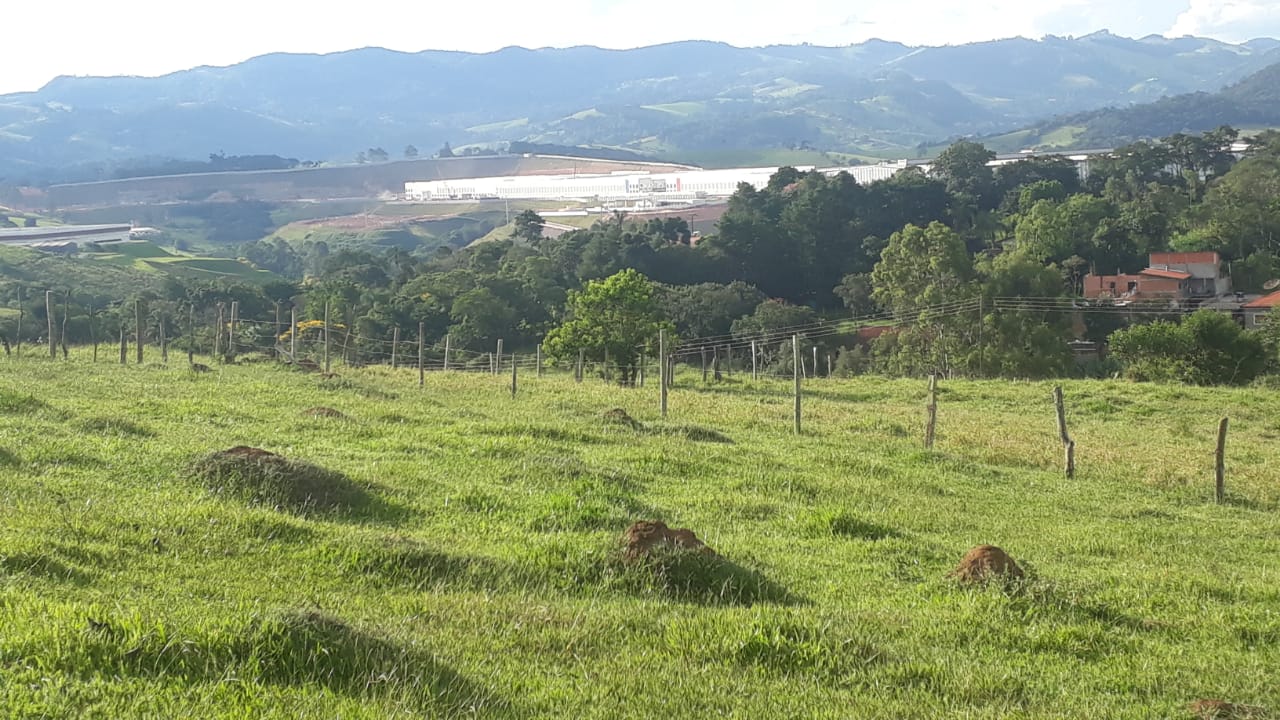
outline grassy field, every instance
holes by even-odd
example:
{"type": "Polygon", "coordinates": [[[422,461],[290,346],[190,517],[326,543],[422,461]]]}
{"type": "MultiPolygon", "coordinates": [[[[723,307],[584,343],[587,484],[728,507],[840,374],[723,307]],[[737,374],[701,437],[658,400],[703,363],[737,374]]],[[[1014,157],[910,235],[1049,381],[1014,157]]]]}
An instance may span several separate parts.
{"type": "Polygon", "coordinates": [[[330,380],[261,364],[220,367],[200,376],[182,366],[94,364],[75,354],[69,364],[30,359],[0,363],[0,700],[8,717],[494,717],[1187,718],[1189,701],[1216,697],[1280,710],[1280,442],[1277,393],[1076,381],[1065,387],[1081,472],[1064,479],[1047,383],[943,382],[937,449],[920,451],[924,383],[873,378],[807,381],[805,434],[792,436],[787,382],[733,379],[706,387],[686,373],[672,392],[670,420],[657,418],[657,387],[630,390],[558,377],[523,378],[518,398],[496,376],[431,373],[420,390],[414,370],[345,370],[330,380]],[[194,466],[206,452],[251,445],[320,466],[304,476],[335,501],[307,504],[281,486],[255,493],[231,480],[203,479],[194,466]],[[655,518],[692,529],[721,555],[659,576],[619,561],[617,539],[629,522],[655,518]],[[945,577],[966,549],[998,543],[1023,563],[1031,579],[1014,587],[963,588],[945,577]],[[1213,435],[1220,415],[1231,415],[1227,504],[1212,503],[1213,435]],[[624,407],[642,426],[605,422],[602,412],[624,407]],[[314,417],[303,412],[318,405],[340,410],[346,418],[314,417]]]}

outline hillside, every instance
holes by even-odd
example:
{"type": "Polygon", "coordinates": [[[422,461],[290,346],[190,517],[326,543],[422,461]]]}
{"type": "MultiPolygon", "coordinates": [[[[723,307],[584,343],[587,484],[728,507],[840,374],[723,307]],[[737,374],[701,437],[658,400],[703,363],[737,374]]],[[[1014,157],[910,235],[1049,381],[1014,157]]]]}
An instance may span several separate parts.
{"type": "Polygon", "coordinates": [[[1113,147],[1144,139],[1164,137],[1178,133],[1199,133],[1225,125],[1241,128],[1262,128],[1280,126],[1280,61],[1217,92],[1201,92],[1178,95],[1130,107],[1106,109],[1056,118],[1020,131],[983,140],[987,146],[1000,151],[1014,151],[1026,148],[1059,149],[1113,147]]]}
{"type": "Polygon", "coordinates": [[[1206,39],[1123,38],[1103,32],[1077,38],[1013,39],[949,47],[912,47],[876,40],[846,47],[780,46],[746,49],[710,42],[686,42],[622,51],[586,47],[534,50],[511,48],[483,55],[432,51],[410,54],[371,48],[327,55],[266,55],[229,67],[204,67],[156,78],[59,78],[36,92],[0,96],[0,179],[11,181],[108,173],[112,163],[140,157],[202,159],[214,152],[235,155],[275,154],[312,160],[350,160],[367,148],[382,147],[395,157],[410,143],[428,153],[450,141],[454,146],[511,141],[616,147],[678,158],[680,153],[794,147],[901,156],[921,144],[960,134],[1001,131],[1047,115],[1153,100],[1169,94],[1215,90],[1262,67],[1268,44],[1230,45],[1206,39]]]}
{"type": "Polygon", "coordinates": [[[937,452],[919,451],[923,382],[874,379],[809,382],[808,431],[792,436],[787,380],[700,385],[689,372],[675,384],[669,422],[657,418],[655,388],[629,391],[557,375],[525,379],[515,399],[488,374],[430,373],[422,391],[412,370],[342,368],[329,380],[258,364],[218,367],[211,376],[159,365],[155,347],[142,367],[26,359],[10,364],[0,382],[0,459],[6,475],[0,507],[0,698],[16,716],[635,718],[710,717],[1192,717],[1186,706],[1201,697],[1279,708],[1275,547],[1277,426],[1267,393],[1082,382],[1065,385],[1081,474],[1065,480],[1047,384],[945,382],[937,452]],[[617,539],[633,520],[656,518],[693,530],[717,555],[667,554],[638,566],[623,562],[617,539]],[[995,542],[1013,554],[1030,578],[1010,586],[966,587],[946,577],[966,549],[995,542]],[[311,466],[260,460],[287,480],[265,487],[219,472],[205,454],[238,445],[260,447],[311,466]],[[1228,408],[1232,417],[1227,504],[1212,503],[1212,428],[1228,408]],[[633,428],[601,417],[620,405],[643,423],[633,428]]]}

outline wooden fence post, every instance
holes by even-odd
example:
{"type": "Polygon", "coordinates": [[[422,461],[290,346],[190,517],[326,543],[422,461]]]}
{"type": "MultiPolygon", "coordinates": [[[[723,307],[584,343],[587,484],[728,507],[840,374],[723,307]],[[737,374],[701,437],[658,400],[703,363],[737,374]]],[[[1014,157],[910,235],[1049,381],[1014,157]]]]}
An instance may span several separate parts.
{"type": "Polygon", "coordinates": [[[418,344],[417,348],[418,354],[418,360],[419,388],[423,387],[425,383],[425,368],[424,364],[425,346],[425,324],[420,322],[418,328],[418,344]]]}
{"type": "Polygon", "coordinates": [[[733,346],[730,344],[725,346],[726,354],[726,360],[725,365],[727,377],[732,378],[733,370],[733,346]]]}
{"type": "Polygon", "coordinates": [[[291,308],[290,320],[291,324],[290,337],[290,354],[291,362],[297,363],[297,336],[298,334],[297,311],[296,306],[291,308]]]}
{"type": "Polygon", "coordinates": [[[125,326],[122,317],[120,327],[120,339],[119,356],[121,365],[127,365],[127,338],[125,326]]]}
{"type": "Polygon", "coordinates": [[[163,315],[159,319],[159,337],[163,364],[167,364],[168,360],[167,345],[167,337],[165,321],[163,315]]]}
{"type": "Polygon", "coordinates": [[[752,380],[758,380],[758,356],[757,341],[752,339],[751,344],[752,380]]]}
{"type": "Polygon", "coordinates": [[[492,367],[492,371],[495,375],[501,373],[501,362],[503,355],[503,339],[497,339],[496,356],[493,356],[494,361],[492,367]]]}
{"type": "Polygon", "coordinates": [[[933,450],[936,430],[937,404],[937,373],[931,373],[929,379],[929,385],[927,407],[927,423],[925,433],[924,445],[926,450],[933,450]]]}
{"type": "Polygon", "coordinates": [[[88,310],[88,324],[91,341],[93,345],[93,363],[98,362],[98,353],[99,345],[94,323],[95,315],[93,305],[89,303],[88,310]]]}
{"type": "Polygon", "coordinates": [[[187,327],[188,341],[188,358],[189,364],[194,364],[195,334],[195,322],[194,303],[189,304],[189,319],[187,327]]]}
{"type": "Polygon", "coordinates": [[[55,317],[52,298],[53,290],[46,290],[46,306],[49,354],[51,359],[56,359],[56,346],[57,336],[55,332],[55,317]]]}
{"type": "Polygon", "coordinates": [[[667,416],[668,407],[669,371],[666,343],[665,330],[660,330],[659,340],[660,384],[660,406],[661,416],[665,419],[667,416]]]}
{"type": "Polygon", "coordinates": [[[1065,473],[1067,478],[1073,478],[1075,470],[1075,441],[1069,436],[1065,415],[1065,403],[1061,386],[1055,386],[1053,393],[1057,421],[1060,439],[1064,448],[1064,457],[1065,473]]]}
{"type": "Polygon", "coordinates": [[[449,362],[451,339],[450,335],[446,333],[445,342],[443,368],[444,372],[449,370],[449,362]]]}
{"type": "Polygon", "coordinates": [[[721,381],[723,378],[720,368],[720,346],[716,345],[713,349],[712,362],[713,374],[713,379],[717,382],[721,381]]]}
{"type": "Polygon", "coordinates": [[[330,359],[330,303],[327,301],[325,305],[323,334],[324,346],[323,356],[324,366],[324,372],[329,373],[331,368],[330,359]]]}
{"type": "Polygon", "coordinates": [[[703,383],[706,383],[708,379],[708,373],[707,350],[704,345],[701,349],[702,371],[702,379],[703,383]]]}
{"type": "Polygon", "coordinates": [[[1229,417],[1223,417],[1220,422],[1219,427],[1215,460],[1215,474],[1216,478],[1215,491],[1216,502],[1221,503],[1225,501],[1225,446],[1229,421],[1229,417]]]}
{"type": "Polygon", "coordinates": [[[273,346],[276,357],[278,360],[281,354],[280,348],[281,324],[281,313],[280,302],[274,302],[275,310],[275,323],[273,341],[273,346]]]}
{"type": "Polygon", "coordinates": [[[535,364],[536,365],[535,374],[537,378],[541,378],[543,369],[542,354],[542,344],[538,343],[536,347],[535,364]]]}
{"type": "Polygon", "coordinates": [[[136,364],[143,364],[143,358],[144,332],[145,328],[142,319],[142,310],[140,301],[135,300],[135,327],[136,337],[135,341],[136,347],[136,364]]]}
{"type": "Polygon", "coordinates": [[[647,360],[646,354],[642,351],[636,373],[632,380],[632,385],[634,386],[638,385],[642,389],[645,384],[645,371],[647,360]]]}
{"type": "Polygon", "coordinates": [[[18,308],[17,331],[15,354],[19,358],[21,354],[22,342],[22,327],[24,315],[24,309],[22,293],[22,288],[20,285],[17,290],[18,300],[18,308]]]}
{"type": "Polygon", "coordinates": [[[607,347],[604,351],[603,360],[603,378],[606,384],[611,383],[611,373],[609,363],[609,357],[607,347]]]}
{"type": "Polygon", "coordinates": [[[224,304],[220,302],[217,307],[218,312],[216,320],[213,352],[214,358],[219,362],[223,361],[221,344],[223,332],[225,327],[224,304]]]}
{"type": "Polygon", "coordinates": [[[828,353],[826,357],[827,369],[827,377],[828,379],[832,377],[833,373],[832,356],[828,353]]]}
{"type": "Polygon", "coordinates": [[[816,379],[818,371],[818,348],[816,345],[812,348],[813,356],[813,363],[811,367],[812,373],[812,377],[816,379]]]}
{"type": "Polygon", "coordinates": [[[797,435],[801,433],[801,384],[802,366],[800,358],[800,353],[798,335],[793,335],[793,368],[794,390],[794,431],[797,435]]]}
{"type": "Polygon", "coordinates": [[[584,359],[584,350],[580,348],[575,371],[575,381],[579,383],[583,382],[584,365],[583,367],[584,359]]]}
{"type": "Polygon", "coordinates": [[[393,335],[391,355],[391,366],[393,370],[397,368],[397,362],[398,358],[397,354],[398,346],[400,342],[400,331],[398,326],[393,328],[393,335]]]}
{"type": "Polygon", "coordinates": [[[517,393],[517,369],[518,367],[517,356],[514,352],[511,357],[511,392],[512,398],[515,398],[517,393]]]}
{"type": "Polygon", "coordinates": [[[234,300],[231,304],[230,324],[228,331],[228,354],[230,362],[235,363],[237,351],[236,346],[236,335],[238,328],[238,317],[239,302],[234,300]]]}
{"type": "Polygon", "coordinates": [[[69,316],[69,302],[71,294],[69,289],[64,296],[64,301],[62,321],[59,335],[62,355],[65,362],[68,358],[67,327],[69,316]]]}

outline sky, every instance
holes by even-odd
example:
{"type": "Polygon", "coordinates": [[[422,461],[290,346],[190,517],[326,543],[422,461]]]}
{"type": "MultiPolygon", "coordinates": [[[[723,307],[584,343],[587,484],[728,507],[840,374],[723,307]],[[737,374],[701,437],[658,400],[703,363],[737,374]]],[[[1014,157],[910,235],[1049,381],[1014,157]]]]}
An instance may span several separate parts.
{"type": "Polygon", "coordinates": [[[271,52],[330,52],[374,45],[407,52],[434,49],[486,52],[508,46],[561,47],[580,45],[626,48],[683,40],[717,40],[741,46],[811,42],[818,45],[845,45],[876,37],[916,45],[956,44],[1009,37],[1078,36],[1102,29],[1130,37],[1198,35],[1235,43],[1258,37],[1280,37],[1280,0],[914,0],[582,0],[458,2],[454,0],[386,0],[360,3],[336,0],[221,0],[197,3],[186,0],[65,0],[42,2],[19,0],[4,9],[5,42],[0,43],[0,93],[36,90],[57,75],[157,75],[202,65],[228,65],[271,52]]]}

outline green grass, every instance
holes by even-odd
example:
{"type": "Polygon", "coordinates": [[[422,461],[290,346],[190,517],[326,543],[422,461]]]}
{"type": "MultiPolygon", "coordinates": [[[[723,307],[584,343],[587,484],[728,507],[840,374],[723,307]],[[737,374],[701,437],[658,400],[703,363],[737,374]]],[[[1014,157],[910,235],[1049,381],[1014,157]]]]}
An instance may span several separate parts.
{"type": "Polygon", "coordinates": [[[1064,385],[1080,471],[1075,480],[1063,479],[1048,383],[942,382],[936,452],[920,451],[924,382],[876,378],[806,381],[805,433],[791,435],[788,382],[733,379],[705,388],[688,372],[671,392],[671,418],[658,418],[656,388],[629,390],[555,376],[522,378],[520,396],[510,398],[504,377],[431,373],[420,390],[414,370],[336,368],[342,377],[328,381],[257,362],[193,375],[177,362],[165,369],[152,348],[147,366],[91,365],[82,350],[68,364],[27,357],[0,367],[0,706],[15,717],[498,717],[1187,718],[1186,703],[1204,696],[1280,709],[1275,671],[1280,665],[1280,422],[1276,392],[1085,382],[1064,385]],[[619,562],[616,537],[635,519],[658,519],[695,530],[719,558],[673,557],[635,568],[619,562]],[[965,551],[983,542],[1001,545],[1027,569],[1031,580],[1010,590],[960,588],[944,577],[965,551]],[[205,454],[237,445],[260,447],[307,465],[296,483],[199,472],[205,454]],[[1213,432],[1221,415],[1231,415],[1227,504],[1212,503],[1213,432]],[[605,422],[602,414],[623,407],[640,425],[605,422]],[[327,488],[339,494],[332,508],[307,503],[327,488]],[[336,408],[346,419],[307,416],[316,405],[336,408]]]}

